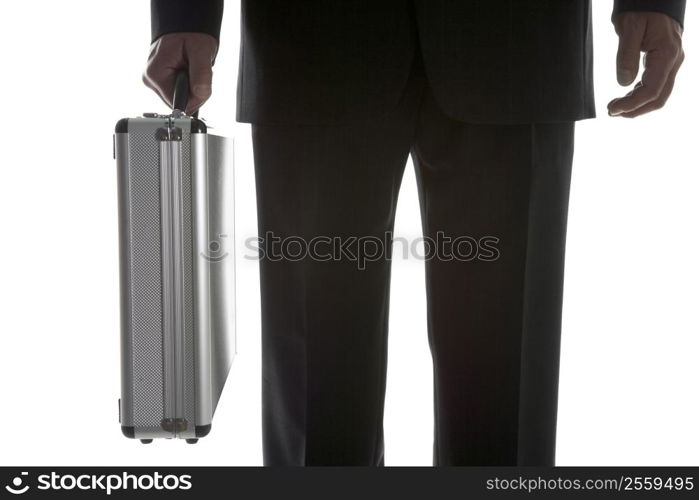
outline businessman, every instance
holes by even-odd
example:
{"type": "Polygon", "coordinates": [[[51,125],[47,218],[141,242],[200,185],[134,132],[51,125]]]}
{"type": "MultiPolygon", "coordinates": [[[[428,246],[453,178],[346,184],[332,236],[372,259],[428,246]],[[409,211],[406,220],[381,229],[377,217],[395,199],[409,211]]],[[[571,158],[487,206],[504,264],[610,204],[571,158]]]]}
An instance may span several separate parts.
{"type": "MultiPolygon", "coordinates": [[[[555,465],[555,448],[564,254],[575,121],[594,117],[590,0],[241,0],[242,33],[236,120],[252,124],[259,226],[262,326],[263,451],[265,465],[384,465],[383,418],[392,230],[398,193],[408,154],[415,164],[425,241],[429,344],[434,364],[434,465],[555,465]]],[[[682,39],[685,0],[615,0],[611,19],[619,37],[617,80],[632,91],[608,104],[609,115],[632,118],[664,106],[683,60],[682,39]]],[[[187,67],[192,83],[187,112],[195,111],[212,93],[212,68],[218,50],[223,0],[152,0],[152,48],[143,81],[170,104],[175,71],[187,67]]]]}

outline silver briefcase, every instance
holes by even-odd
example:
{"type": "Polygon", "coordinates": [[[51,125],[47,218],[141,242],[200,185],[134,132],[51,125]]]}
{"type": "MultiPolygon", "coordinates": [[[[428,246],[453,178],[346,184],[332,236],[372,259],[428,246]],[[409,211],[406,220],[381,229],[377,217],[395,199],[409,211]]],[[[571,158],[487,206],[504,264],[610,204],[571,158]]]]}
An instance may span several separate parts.
{"type": "Polygon", "coordinates": [[[173,111],[171,115],[146,114],[142,117],[122,119],[117,123],[114,136],[114,151],[118,172],[121,312],[121,396],[119,402],[120,423],[124,435],[149,443],[155,438],[185,438],[190,444],[209,433],[214,413],[235,355],[233,162],[232,139],[210,134],[202,120],[184,114],[188,86],[185,72],[177,78],[173,111]]]}

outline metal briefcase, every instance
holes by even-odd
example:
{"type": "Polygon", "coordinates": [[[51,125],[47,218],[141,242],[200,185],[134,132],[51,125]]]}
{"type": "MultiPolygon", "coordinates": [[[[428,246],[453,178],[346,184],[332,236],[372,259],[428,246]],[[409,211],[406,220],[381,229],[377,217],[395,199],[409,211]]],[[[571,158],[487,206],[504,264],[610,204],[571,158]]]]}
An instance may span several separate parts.
{"type": "Polygon", "coordinates": [[[124,435],[149,443],[155,438],[183,438],[192,444],[209,432],[215,410],[235,355],[233,162],[232,139],[210,134],[203,120],[183,114],[189,89],[186,74],[178,74],[174,98],[175,108],[170,115],[146,114],[142,117],[122,119],[117,123],[114,136],[114,151],[118,172],[121,315],[121,396],[119,402],[120,423],[124,435]]]}

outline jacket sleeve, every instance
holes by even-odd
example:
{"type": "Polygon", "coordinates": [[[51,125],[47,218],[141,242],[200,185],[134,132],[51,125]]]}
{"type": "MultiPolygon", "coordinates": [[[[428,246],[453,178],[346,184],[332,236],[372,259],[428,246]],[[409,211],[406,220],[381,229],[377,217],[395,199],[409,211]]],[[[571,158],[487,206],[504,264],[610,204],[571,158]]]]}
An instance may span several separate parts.
{"type": "Polygon", "coordinates": [[[174,32],[198,32],[210,34],[219,42],[223,10],[223,0],[151,0],[151,40],[154,41],[164,34],[174,32]]]}
{"type": "Polygon", "coordinates": [[[614,13],[626,11],[648,11],[664,13],[674,18],[684,27],[684,20],[686,0],[614,0],[614,13]]]}

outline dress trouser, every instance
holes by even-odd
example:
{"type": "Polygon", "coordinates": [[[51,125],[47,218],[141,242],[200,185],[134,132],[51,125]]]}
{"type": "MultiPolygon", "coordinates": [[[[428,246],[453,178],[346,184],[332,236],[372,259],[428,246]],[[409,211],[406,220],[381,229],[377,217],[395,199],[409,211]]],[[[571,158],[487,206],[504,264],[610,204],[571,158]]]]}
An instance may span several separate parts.
{"type": "Polygon", "coordinates": [[[390,244],[377,259],[379,243],[391,235],[400,184],[409,153],[416,169],[425,241],[442,249],[431,253],[425,246],[428,335],[434,370],[434,465],[554,465],[565,237],[575,122],[502,125],[462,123],[449,118],[433,99],[420,64],[416,64],[398,107],[373,120],[333,125],[252,125],[261,259],[263,454],[265,465],[384,465],[383,427],[390,272],[390,244]]]}

